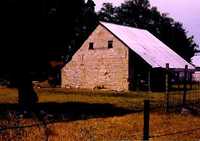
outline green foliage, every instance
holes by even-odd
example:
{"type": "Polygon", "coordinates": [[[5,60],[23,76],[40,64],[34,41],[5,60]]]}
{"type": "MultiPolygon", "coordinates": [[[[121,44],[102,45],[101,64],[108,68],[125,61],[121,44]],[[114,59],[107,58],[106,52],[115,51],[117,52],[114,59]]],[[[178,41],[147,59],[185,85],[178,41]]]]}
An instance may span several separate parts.
{"type": "Polygon", "coordinates": [[[80,8],[80,12],[77,15],[73,22],[73,26],[71,26],[72,30],[71,38],[67,39],[70,41],[66,45],[68,48],[68,55],[72,55],[77,51],[75,50],[79,49],[82,44],[86,39],[89,35],[94,29],[98,23],[98,19],[96,14],[94,10],[95,10],[95,2],[94,4],[93,0],[89,0],[86,2],[84,2],[80,8]]]}
{"type": "Polygon", "coordinates": [[[156,7],[150,7],[150,4],[148,0],[131,0],[123,2],[120,7],[115,7],[110,3],[104,3],[102,8],[101,9],[98,13],[99,20],[119,24],[130,26],[138,28],[146,29],[149,31],[166,44],[173,50],[179,54],[181,56],[188,61],[190,61],[190,58],[194,55],[195,49],[196,49],[198,45],[194,42],[193,36],[189,37],[188,38],[187,33],[182,24],[169,17],[168,14],[159,12],[156,7]]]}

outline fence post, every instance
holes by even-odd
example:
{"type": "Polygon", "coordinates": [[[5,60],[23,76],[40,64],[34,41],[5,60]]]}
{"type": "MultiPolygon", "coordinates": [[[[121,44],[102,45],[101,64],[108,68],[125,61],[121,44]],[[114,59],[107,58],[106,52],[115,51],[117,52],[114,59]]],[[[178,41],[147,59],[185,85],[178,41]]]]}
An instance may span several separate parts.
{"type": "Polygon", "coordinates": [[[184,90],[183,95],[183,104],[182,102],[183,106],[184,108],[186,104],[186,100],[187,86],[187,80],[188,74],[187,76],[188,72],[188,65],[185,65],[184,74],[184,87],[183,92],[184,90]]]}
{"type": "Polygon", "coordinates": [[[165,109],[167,113],[169,109],[169,63],[167,63],[166,66],[165,80],[165,101],[166,99],[165,104],[165,109]]]}
{"type": "Polygon", "coordinates": [[[148,100],[144,100],[144,122],[143,135],[143,139],[144,141],[148,141],[149,139],[149,127],[150,113],[149,115],[150,111],[150,101],[148,100]]]}

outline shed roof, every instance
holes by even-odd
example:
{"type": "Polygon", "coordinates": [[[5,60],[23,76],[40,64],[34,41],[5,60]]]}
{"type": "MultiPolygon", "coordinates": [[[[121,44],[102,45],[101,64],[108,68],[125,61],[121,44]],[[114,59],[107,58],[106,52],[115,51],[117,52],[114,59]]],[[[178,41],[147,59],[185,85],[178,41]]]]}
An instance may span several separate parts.
{"type": "Polygon", "coordinates": [[[184,69],[187,64],[189,69],[194,69],[194,67],[171,49],[166,45],[149,32],[146,30],[131,27],[113,24],[104,22],[99,23],[103,26],[118,38],[128,47],[141,57],[153,68],[165,68],[167,63],[169,63],[170,68],[177,69],[184,69]]]}

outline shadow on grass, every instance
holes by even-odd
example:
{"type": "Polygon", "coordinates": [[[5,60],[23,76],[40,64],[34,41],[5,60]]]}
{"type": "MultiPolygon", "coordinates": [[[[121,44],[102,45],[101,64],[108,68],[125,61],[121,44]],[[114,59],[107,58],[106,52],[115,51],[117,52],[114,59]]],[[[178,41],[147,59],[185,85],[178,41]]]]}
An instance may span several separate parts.
{"type": "Polygon", "coordinates": [[[31,112],[29,112],[33,114],[29,117],[25,118],[17,118],[17,113],[20,109],[19,105],[17,104],[0,104],[0,137],[2,136],[3,137],[9,135],[10,131],[14,134],[16,134],[19,132],[23,132],[25,131],[21,129],[33,128],[34,127],[44,128],[45,134],[44,132],[44,136],[45,140],[48,140],[49,136],[55,133],[50,129],[48,125],[50,124],[68,122],[79,120],[83,120],[95,118],[103,118],[117,116],[122,116],[131,113],[137,112],[139,111],[130,110],[122,108],[116,107],[114,105],[110,104],[95,104],[70,102],[66,103],[38,103],[35,107],[35,109],[31,112]],[[23,120],[26,119],[31,119],[31,121],[27,120],[23,120]],[[13,116],[15,118],[9,118],[13,116]],[[4,123],[4,120],[8,122],[4,123]]]}
{"type": "MultiPolygon", "coordinates": [[[[45,111],[46,114],[44,115],[51,115],[49,119],[49,120],[54,121],[65,121],[82,120],[94,118],[100,118],[116,116],[122,116],[131,113],[138,112],[141,110],[130,110],[113,106],[112,104],[99,104],[79,103],[74,102],[62,103],[54,103],[50,102],[52,103],[38,103],[35,108],[34,112],[35,112],[37,116],[40,116],[41,115],[40,111],[45,111]]],[[[18,109],[20,109],[18,104],[0,104],[0,119],[4,119],[7,118],[9,112],[15,112],[20,110],[18,109]]],[[[31,117],[29,118],[33,118],[35,117],[31,117]]]]}

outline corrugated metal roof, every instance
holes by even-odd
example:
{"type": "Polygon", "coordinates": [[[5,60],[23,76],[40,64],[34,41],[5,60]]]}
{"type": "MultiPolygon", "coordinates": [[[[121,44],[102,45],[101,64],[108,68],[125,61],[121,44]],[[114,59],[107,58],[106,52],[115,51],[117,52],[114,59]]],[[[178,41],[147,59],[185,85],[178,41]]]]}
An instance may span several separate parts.
{"type": "Polygon", "coordinates": [[[187,64],[189,69],[194,69],[194,67],[186,61],[162,42],[146,30],[125,26],[113,24],[104,22],[100,22],[100,24],[104,26],[106,28],[113,34],[121,40],[127,46],[140,56],[153,68],[164,68],[166,67],[166,63],[170,63],[170,68],[174,68],[181,69],[185,68],[185,64],[186,66],[187,64]]]}

